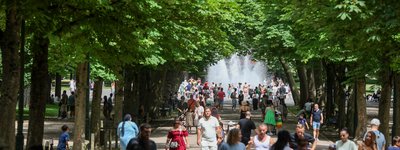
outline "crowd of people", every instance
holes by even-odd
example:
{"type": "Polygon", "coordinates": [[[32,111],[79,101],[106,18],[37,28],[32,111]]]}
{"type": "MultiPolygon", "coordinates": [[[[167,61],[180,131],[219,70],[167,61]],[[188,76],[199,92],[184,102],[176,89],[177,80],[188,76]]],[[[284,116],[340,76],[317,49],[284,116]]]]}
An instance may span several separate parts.
{"type": "MultiPolygon", "coordinates": [[[[290,90],[279,80],[268,85],[260,84],[252,88],[248,83],[228,84],[226,89],[221,83],[207,82],[202,83],[200,79],[198,80],[190,79],[182,83],[177,93],[174,94],[169,103],[179,111],[178,115],[174,120],[171,128],[166,135],[165,150],[185,150],[196,145],[190,145],[188,136],[193,133],[196,137],[196,144],[203,150],[243,150],[247,149],[266,150],[312,150],[316,149],[320,136],[320,129],[325,120],[323,112],[317,103],[314,104],[311,99],[305,103],[304,108],[296,115],[297,121],[294,134],[282,129],[283,123],[288,120],[287,115],[288,113],[285,100],[290,90]],[[237,124],[232,122],[224,125],[220,112],[225,110],[231,112],[238,112],[237,124]],[[261,120],[255,120],[252,116],[252,112],[261,111],[261,120]],[[231,101],[232,107],[228,108],[224,108],[225,101],[231,101]],[[311,135],[305,131],[312,128],[311,135]]],[[[371,129],[365,135],[362,141],[354,142],[349,139],[349,131],[345,128],[340,130],[340,139],[330,146],[329,149],[346,150],[383,150],[387,148],[389,150],[400,150],[400,136],[393,137],[392,146],[387,147],[387,143],[383,134],[378,130],[380,123],[378,119],[372,119],[370,123],[371,129]]],[[[118,126],[117,133],[120,139],[121,150],[153,150],[157,148],[155,142],[150,139],[151,127],[149,124],[142,124],[139,128],[128,113],[124,119],[118,126]]],[[[66,141],[69,137],[65,130],[69,130],[62,127],[63,133],[60,137],[60,141],[66,141]]],[[[105,103],[109,101],[105,96],[105,103]]]]}

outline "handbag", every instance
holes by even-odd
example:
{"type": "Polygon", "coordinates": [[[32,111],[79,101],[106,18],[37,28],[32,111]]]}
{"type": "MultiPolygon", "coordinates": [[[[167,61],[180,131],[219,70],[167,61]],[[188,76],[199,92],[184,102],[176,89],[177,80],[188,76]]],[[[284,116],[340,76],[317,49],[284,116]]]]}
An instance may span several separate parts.
{"type": "MultiPolygon", "coordinates": [[[[174,149],[179,147],[179,145],[178,141],[171,141],[169,145],[169,148],[173,148],[174,149]]],[[[179,136],[183,135],[182,134],[182,130],[180,128],[180,132],[179,136]]]]}

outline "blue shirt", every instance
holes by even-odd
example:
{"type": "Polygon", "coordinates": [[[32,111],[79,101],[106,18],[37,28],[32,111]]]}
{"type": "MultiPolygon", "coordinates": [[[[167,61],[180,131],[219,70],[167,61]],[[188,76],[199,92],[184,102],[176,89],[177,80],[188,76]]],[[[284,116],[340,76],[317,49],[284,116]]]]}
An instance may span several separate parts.
{"type": "Polygon", "coordinates": [[[246,147],[243,143],[239,142],[239,143],[232,145],[227,144],[229,143],[224,143],[220,146],[219,150],[245,150],[246,148],[246,147]]]}
{"type": "Polygon", "coordinates": [[[321,117],[322,111],[319,109],[315,111],[312,111],[313,119],[312,117],[313,120],[311,121],[316,122],[320,122],[321,121],[321,117]]]}
{"type": "Polygon", "coordinates": [[[388,147],[388,150],[400,150],[400,147],[397,147],[392,146],[388,147]]]}
{"type": "Polygon", "coordinates": [[[126,148],[129,142],[132,138],[136,138],[139,132],[139,130],[136,124],[137,123],[135,123],[131,121],[125,121],[124,128],[124,134],[122,137],[122,126],[124,122],[119,123],[117,130],[117,132],[120,138],[120,141],[122,150],[126,150],[126,148]]]}
{"type": "Polygon", "coordinates": [[[68,132],[64,132],[60,135],[59,140],[59,142],[57,148],[57,150],[66,150],[66,146],[68,141],[69,141],[69,136],[68,132]]]}

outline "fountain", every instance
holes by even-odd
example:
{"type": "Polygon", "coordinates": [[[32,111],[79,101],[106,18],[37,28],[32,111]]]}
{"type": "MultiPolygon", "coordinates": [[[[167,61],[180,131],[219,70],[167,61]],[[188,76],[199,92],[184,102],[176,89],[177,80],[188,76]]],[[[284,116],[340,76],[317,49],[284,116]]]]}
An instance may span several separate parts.
{"type": "Polygon", "coordinates": [[[232,84],[232,83],[236,85],[240,83],[244,84],[245,82],[249,84],[253,87],[259,84],[266,84],[267,78],[267,72],[266,67],[263,62],[253,61],[250,55],[244,56],[238,56],[236,53],[229,58],[223,59],[219,61],[214,65],[209,67],[206,80],[210,83],[213,82],[217,83],[221,83],[226,91],[228,84],[232,84]]]}

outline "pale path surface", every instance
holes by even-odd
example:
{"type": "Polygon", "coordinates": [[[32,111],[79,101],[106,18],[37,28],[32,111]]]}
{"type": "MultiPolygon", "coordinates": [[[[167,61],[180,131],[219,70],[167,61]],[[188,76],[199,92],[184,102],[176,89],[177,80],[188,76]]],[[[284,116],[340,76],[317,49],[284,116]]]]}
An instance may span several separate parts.
{"type": "MultiPolygon", "coordinates": [[[[172,125],[168,125],[166,126],[162,126],[156,129],[152,134],[151,139],[153,139],[157,144],[158,149],[165,149],[166,137],[168,132],[172,127],[172,125]]],[[[225,101],[224,111],[220,112],[222,120],[223,120],[225,130],[226,130],[228,122],[231,121],[237,123],[239,119],[239,112],[237,111],[235,112],[231,110],[231,103],[230,99],[225,101]]],[[[283,125],[283,129],[287,130],[291,133],[295,132],[295,128],[297,123],[297,119],[293,114],[289,114],[288,117],[288,121],[284,122],[283,125]]],[[[328,149],[328,146],[334,142],[330,141],[322,135],[320,135],[320,140],[318,143],[317,150],[323,150],[328,149]]],[[[195,134],[193,128],[191,135],[190,133],[188,138],[190,145],[190,149],[200,149],[200,148],[197,144],[197,135],[195,134]]],[[[255,121],[256,125],[260,124],[261,122],[261,110],[259,109],[260,110],[252,111],[252,120],[255,121]]],[[[289,99],[286,102],[288,106],[293,106],[294,104],[293,100],[289,99]]],[[[312,135],[312,129],[305,131],[312,135]]],[[[272,136],[275,140],[276,140],[276,136],[272,136]]]]}

